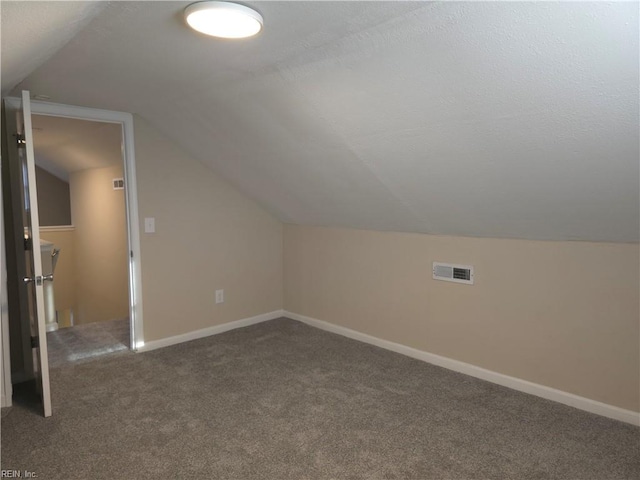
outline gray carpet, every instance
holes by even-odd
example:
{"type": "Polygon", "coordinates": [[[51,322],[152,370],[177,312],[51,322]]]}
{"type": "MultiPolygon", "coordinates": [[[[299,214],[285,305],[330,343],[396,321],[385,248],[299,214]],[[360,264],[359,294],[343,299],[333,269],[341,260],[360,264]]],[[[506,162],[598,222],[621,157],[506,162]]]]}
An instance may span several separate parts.
{"type": "Polygon", "coordinates": [[[14,406],[2,420],[2,468],[36,471],[39,479],[354,479],[640,479],[640,429],[501,387],[315,329],[289,319],[280,319],[144,354],[127,353],[52,369],[54,416],[44,420],[26,405],[14,406]]]}

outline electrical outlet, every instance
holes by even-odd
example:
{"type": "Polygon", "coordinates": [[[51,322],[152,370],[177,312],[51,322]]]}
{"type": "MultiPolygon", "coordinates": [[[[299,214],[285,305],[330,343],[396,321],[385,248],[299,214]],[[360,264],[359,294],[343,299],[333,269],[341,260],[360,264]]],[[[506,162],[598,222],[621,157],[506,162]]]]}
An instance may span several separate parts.
{"type": "Polygon", "coordinates": [[[216,290],[215,293],[215,298],[216,304],[224,303],[224,290],[220,289],[222,290],[216,290]]]}

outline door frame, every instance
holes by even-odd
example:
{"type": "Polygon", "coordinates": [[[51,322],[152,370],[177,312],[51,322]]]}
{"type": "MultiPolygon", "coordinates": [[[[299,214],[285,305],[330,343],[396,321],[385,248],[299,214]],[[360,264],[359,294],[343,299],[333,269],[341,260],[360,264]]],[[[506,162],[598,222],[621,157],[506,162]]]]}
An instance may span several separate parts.
{"type": "MultiPolygon", "coordinates": [[[[143,323],[142,285],[140,237],[140,231],[135,159],[133,115],[129,113],[76,106],[37,101],[31,100],[31,114],[69,118],[106,123],[120,124],[122,131],[122,155],[124,166],[125,200],[129,255],[128,264],[129,290],[130,342],[131,351],[137,351],[144,346],[143,323]]],[[[7,104],[13,106],[19,106],[19,99],[14,97],[5,97],[7,104]]],[[[7,365],[3,365],[5,371],[7,365]]]]}

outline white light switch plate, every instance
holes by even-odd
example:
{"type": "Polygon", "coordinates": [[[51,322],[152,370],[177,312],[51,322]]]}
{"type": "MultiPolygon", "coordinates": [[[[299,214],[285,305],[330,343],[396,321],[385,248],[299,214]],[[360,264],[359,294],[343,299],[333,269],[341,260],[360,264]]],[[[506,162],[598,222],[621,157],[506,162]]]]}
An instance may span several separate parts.
{"type": "Polygon", "coordinates": [[[155,218],[153,217],[145,217],[144,222],[144,229],[145,233],[155,233],[155,218]]]}
{"type": "Polygon", "coordinates": [[[215,298],[216,304],[223,303],[224,303],[224,290],[216,290],[215,293],[215,298]]]}

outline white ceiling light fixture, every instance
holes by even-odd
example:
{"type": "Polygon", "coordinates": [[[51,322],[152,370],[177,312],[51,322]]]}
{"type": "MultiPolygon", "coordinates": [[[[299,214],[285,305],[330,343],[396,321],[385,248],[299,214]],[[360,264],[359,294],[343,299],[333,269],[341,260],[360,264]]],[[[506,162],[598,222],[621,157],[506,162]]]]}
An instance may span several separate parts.
{"type": "Polygon", "coordinates": [[[228,2],[214,1],[204,1],[189,5],[184,12],[186,21],[191,28],[202,33],[216,37],[236,39],[253,36],[260,32],[263,26],[263,18],[258,12],[246,6],[228,2]]]}

